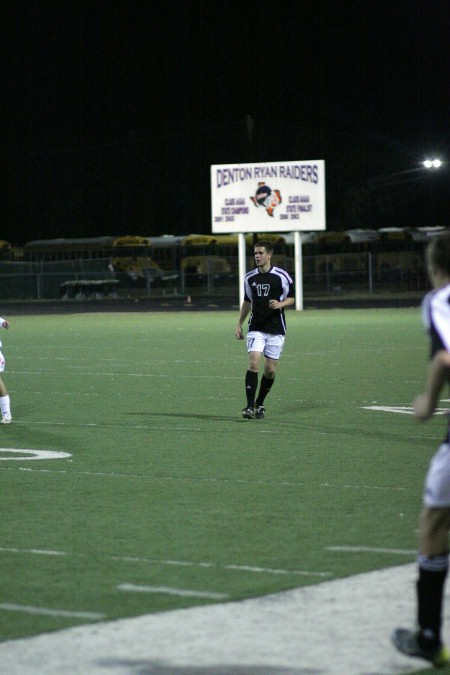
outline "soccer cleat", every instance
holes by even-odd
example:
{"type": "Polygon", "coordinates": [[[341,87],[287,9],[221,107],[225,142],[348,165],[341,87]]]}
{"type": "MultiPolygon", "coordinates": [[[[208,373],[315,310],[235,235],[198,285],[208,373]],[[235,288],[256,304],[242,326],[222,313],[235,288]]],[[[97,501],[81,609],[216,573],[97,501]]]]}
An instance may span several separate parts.
{"type": "Polygon", "coordinates": [[[2,418],[0,423],[3,424],[8,424],[12,423],[12,417],[10,416],[8,417],[4,417],[2,418]]]}
{"type": "Polygon", "coordinates": [[[264,419],[265,415],[265,407],[262,405],[258,405],[260,406],[256,406],[254,412],[255,413],[254,415],[256,419],[264,419]]]}
{"type": "Polygon", "coordinates": [[[395,630],[392,636],[392,640],[396,648],[402,653],[408,656],[421,658],[432,663],[436,667],[442,667],[450,663],[450,654],[446,646],[441,644],[437,646],[426,648],[421,647],[419,643],[419,633],[406,629],[399,628],[395,630]]]}
{"type": "Polygon", "coordinates": [[[242,410],[242,417],[246,419],[254,419],[255,417],[255,411],[253,407],[247,407],[242,410]]]}

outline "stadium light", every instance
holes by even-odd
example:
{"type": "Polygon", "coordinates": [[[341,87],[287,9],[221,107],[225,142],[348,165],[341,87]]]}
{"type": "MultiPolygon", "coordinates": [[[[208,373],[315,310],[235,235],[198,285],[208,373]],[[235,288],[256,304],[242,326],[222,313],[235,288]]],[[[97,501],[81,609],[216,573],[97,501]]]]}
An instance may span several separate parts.
{"type": "Polygon", "coordinates": [[[432,169],[432,168],[436,169],[440,167],[442,163],[442,161],[436,158],[432,160],[428,159],[427,159],[422,163],[424,167],[428,169],[432,169]]]}

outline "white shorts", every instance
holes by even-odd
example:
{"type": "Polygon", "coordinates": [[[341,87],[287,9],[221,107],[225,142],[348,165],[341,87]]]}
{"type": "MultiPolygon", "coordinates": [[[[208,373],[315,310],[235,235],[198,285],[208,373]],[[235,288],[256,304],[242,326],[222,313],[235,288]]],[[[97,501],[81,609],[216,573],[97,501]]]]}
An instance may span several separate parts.
{"type": "Polygon", "coordinates": [[[425,483],[423,502],[426,506],[433,508],[450,507],[450,446],[448,442],[444,442],[441,446],[430,462],[429,468],[426,476],[425,483]]]}
{"type": "Polygon", "coordinates": [[[285,336],[281,335],[277,335],[256,331],[250,331],[247,335],[246,339],[248,352],[263,352],[265,357],[275,360],[278,360],[284,347],[285,336]]]}
{"type": "Polygon", "coordinates": [[[5,368],[5,360],[2,353],[0,351],[0,372],[3,372],[5,368]]]}

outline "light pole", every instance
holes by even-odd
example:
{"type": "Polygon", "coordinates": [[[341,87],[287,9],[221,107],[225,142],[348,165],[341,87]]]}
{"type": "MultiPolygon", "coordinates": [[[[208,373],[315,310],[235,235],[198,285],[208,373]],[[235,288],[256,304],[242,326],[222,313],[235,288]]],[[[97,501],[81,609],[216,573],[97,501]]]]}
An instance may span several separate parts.
{"type": "MultiPolygon", "coordinates": [[[[425,159],[422,163],[424,167],[428,170],[435,170],[440,168],[442,164],[441,160],[437,158],[432,159],[425,159]]],[[[430,213],[431,223],[432,227],[435,225],[434,220],[435,217],[434,210],[433,187],[430,179],[429,186],[430,213]]]]}

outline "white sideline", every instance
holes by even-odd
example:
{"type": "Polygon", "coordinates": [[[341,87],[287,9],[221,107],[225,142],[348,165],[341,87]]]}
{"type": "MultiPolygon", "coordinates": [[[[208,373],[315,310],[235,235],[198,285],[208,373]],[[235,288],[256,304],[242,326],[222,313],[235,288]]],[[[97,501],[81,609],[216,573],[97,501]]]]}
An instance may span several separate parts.
{"type": "Polygon", "coordinates": [[[412,563],[249,600],[216,604],[76,627],[27,639],[0,643],[0,672],[10,675],[164,675],[399,675],[423,669],[427,665],[424,661],[406,658],[396,652],[390,643],[390,633],[397,626],[414,627],[416,565],[412,563]]]}

